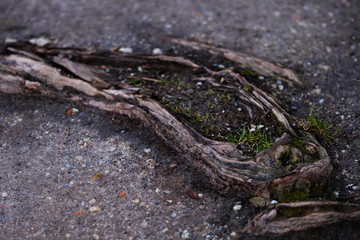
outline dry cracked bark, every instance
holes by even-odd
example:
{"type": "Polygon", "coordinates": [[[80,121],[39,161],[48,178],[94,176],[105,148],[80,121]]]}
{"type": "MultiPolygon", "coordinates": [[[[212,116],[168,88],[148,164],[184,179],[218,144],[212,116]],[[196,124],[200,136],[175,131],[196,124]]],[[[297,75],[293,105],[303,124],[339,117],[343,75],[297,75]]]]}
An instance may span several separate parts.
{"type": "MultiPolygon", "coordinates": [[[[203,172],[220,192],[234,194],[243,199],[250,199],[254,204],[263,205],[274,199],[281,201],[299,200],[296,195],[309,196],[324,187],[332,169],[329,157],[325,150],[311,134],[293,128],[294,117],[289,114],[268,94],[239,74],[229,69],[220,71],[210,70],[207,66],[179,56],[126,54],[106,52],[94,52],[80,49],[62,48],[41,48],[22,43],[4,47],[0,59],[0,91],[9,94],[17,94],[33,96],[39,96],[78,103],[137,119],[156,133],[158,137],[185,159],[191,165],[203,172]],[[247,156],[232,143],[209,140],[190,126],[178,120],[161,104],[152,98],[139,94],[131,88],[118,88],[119,80],[103,69],[103,66],[116,69],[120,68],[144,66],[168,71],[179,69],[193,73],[202,72],[201,76],[194,78],[193,81],[204,81],[212,87],[232,92],[246,105],[247,112],[250,116],[256,111],[265,115],[271,113],[278,122],[283,134],[271,147],[257,154],[255,158],[247,156]],[[297,162],[291,170],[280,164],[284,155],[288,155],[297,162]]],[[[292,70],[240,53],[221,48],[174,38],[173,42],[189,47],[197,51],[228,59],[243,67],[250,68],[262,75],[277,78],[287,82],[290,86],[301,85],[300,81],[292,70]]],[[[311,218],[312,224],[327,224],[331,211],[342,203],[326,202],[322,203],[314,202],[303,203],[299,202],[296,206],[303,204],[310,206],[329,206],[323,212],[310,215],[315,211],[308,211],[304,214],[295,218],[290,215],[292,226],[288,225],[284,217],[271,226],[264,219],[274,219],[274,206],[257,216],[244,231],[260,234],[267,232],[282,233],[289,230],[303,230],[309,226],[303,223],[311,218]]],[[[359,220],[360,211],[354,207],[350,214],[336,215],[336,222],[345,218],[359,220]]],[[[160,82],[152,76],[142,76],[149,81],[160,82]]],[[[275,210],[282,209],[285,205],[280,204],[275,210]]]]}

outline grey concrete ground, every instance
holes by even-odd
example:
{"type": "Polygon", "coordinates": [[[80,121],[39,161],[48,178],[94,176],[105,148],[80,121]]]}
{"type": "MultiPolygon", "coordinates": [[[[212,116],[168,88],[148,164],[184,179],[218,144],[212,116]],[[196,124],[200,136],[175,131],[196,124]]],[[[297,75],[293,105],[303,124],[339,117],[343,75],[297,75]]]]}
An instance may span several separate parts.
{"type": "MultiPolygon", "coordinates": [[[[145,138],[137,129],[124,119],[112,122],[113,117],[93,110],[64,104],[46,102],[40,99],[22,99],[0,95],[0,190],[2,195],[0,201],[0,238],[7,239],[218,239],[245,237],[238,231],[257,210],[243,203],[243,209],[237,213],[231,208],[238,203],[236,199],[221,197],[201,184],[194,185],[200,178],[183,164],[155,139],[145,138]],[[204,194],[200,200],[190,199],[188,189],[204,194]],[[72,107],[78,108],[80,112],[69,117],[65,112],[72,107]],[[179,165],[171,169],[170,165],[175,163],[179,165]],[[123,192],[127,193],[125,197],[118,196],[123,192]]],[[[60,1],[30,0],[0,0],[0,41],[10,38],[25,40],[35,37],[45,36],[57,41],[59,46],[96,47],[108,49],[115,46],[130,47],[136,52],[151,52],[156,46],[165,51],[173,46],[160,36],[171,35],[194,39],[249,53],[284,65],[297,71],[305,84],[304,88],[293,91],[284,90],[282,99],[297,117],[306,117],[312,106],[320,117],[339,126],[340,132],[337,143],[326,147],[334,162],[334,172],[330,180],[332,188],[343,197],[359,194],[360,152],[359,148],[360,86],[360,4],[358,0],[298,1],[273,0],[237,1],[216,0],[200,1],[128,1],[64,0],[60,1]]]]}

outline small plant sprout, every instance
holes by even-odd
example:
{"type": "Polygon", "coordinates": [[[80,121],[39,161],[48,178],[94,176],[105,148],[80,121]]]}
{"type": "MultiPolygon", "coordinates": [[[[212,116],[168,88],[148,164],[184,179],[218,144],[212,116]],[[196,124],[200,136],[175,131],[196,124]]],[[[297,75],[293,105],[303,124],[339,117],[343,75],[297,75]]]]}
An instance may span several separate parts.
{"type": "Polygon", "coordinates": [[[316,117],[312,108],[309,114],[309,119],[306,121],[300,121],[298,122],[300,126],[302,126],[304,130],[309,130],[314,132],[319,135],[324,137],[330,140],[334,140],[336,132],[333,131],[333,125],[329,125],[323,120],[321,120],[316,117]]]}
{"type": "Polygon", "coordinates": [[[259,128],[253,130],[253,128],[247,127],[245,125],[241,132],[237,131],[233,134],[228,134],[225,138],[224,136],[220,137],[222,141],[223,140],[234,143],[240,145],[244,145],[249,149],[248,152],[250,154],[257,153],[271,147],[274,142],[271,136],[271,133],[268,134],[263,130],[259,128]]]}

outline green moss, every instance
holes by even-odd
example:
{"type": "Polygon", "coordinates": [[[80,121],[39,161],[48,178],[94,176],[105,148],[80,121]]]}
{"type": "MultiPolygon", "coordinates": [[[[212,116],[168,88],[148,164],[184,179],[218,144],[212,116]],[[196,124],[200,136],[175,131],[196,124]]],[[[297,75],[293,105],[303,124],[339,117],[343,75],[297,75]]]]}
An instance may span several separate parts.
{"type": "Polygon", "coordinates": [[[300,149],[298,150],[303,150],[304,148],[305,142],[302,140],[298,138],[292,141],[292,146],[295,146],[293,147],[300,149]]]}
{"type": "Polygon", "coordinates": [[[300,217],[308,214],[312,212],[312,210],[311,208],[303,207],[299,207],[295,208],[287,208],[279,210],[278,213],[280,217],[282,216],[288,218],[296,217],[300,217]]]}
{"type": "Polygon", "coordinates": [[[246,92],[252,92],[253,90],[253,88],[249,85],[244,85],[243,87],[246,92]]]}
{"type": "Polygon", "coordinates": [[[282,166],[284,166],[288,165],[291,155],[289,150],[285,152],[279,157],[279,161],[280,161],[282,166]]]}
{"type": "Polygon", "coordinates": [[[247,79],[251,79],[257,77],[257,74],[253,71],[250,69],[246,68],[242,68],[240,69],[236,69],[234,70],[240,74],[240,75],[245,77],[247,79]]]}
{"type": "Polygon", "coordinates": [[[277,192],[274,192],[271,197],[274,199],[278,200],[280,202],[294,202],[307,200],[312,199],[317,199],[319,198],[328,199],[329,197],[326,192],[326,188],[324,185],[320,184],[311,184],[311,182],[307,180],[300,180],[293,186],[283,187],[282,189],[278,189],[277,192]]]}
{"type": "Polygon", "coordinates": [[[308,192],[299,190],[295,190],[297,191],[288,192],[284,193],[283,195],[284,199],[280,201],[282,202],[294,202],[301,201],[309,199],[310,196],[308,192]]]}

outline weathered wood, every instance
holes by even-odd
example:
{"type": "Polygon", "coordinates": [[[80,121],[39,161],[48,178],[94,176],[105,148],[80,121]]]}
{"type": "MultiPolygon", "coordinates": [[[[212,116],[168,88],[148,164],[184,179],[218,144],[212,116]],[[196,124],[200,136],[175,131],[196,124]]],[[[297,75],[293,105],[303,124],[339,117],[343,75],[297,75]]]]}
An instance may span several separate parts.
{"type": "MultiPolygon", "coordinates": [[[[8,94],[37,95],[74,102],[137,119],[153,131],[165,143],[179,154],[186,162],[205,174],[213,185],[222,193],[232,193],[243,199],[251,198],[253,202],[268,204],[270,200],[289,201],[293,192],[310,195],[313,188],[324,187],[332,169],[329,157],[324,148],[309,133],[298,131],[290,124],[292,117],[275,101],[268,94],[240,75],[230,70],[213,71],[202,65],[181,57],[94,52],[79,49],[39,48],[21,44],[4,50],[0,58],[0,91],[8,94]],[[119,89],[118,79],[100,72],[104,65],[114,68],[145,65],[160,69],[180,68],[195,72],[200,71],[206,73],[206,77],[194,78],[195,81],[205,81],[215,88],[230,91],[241,99],[247,104],[247,110],[250,115],[256,110],[265,114],[272,113],[285,133],[278,139],[272,147],[257,154],[255,159],[244,155],[235,144],[211,140],[203,136],[190,126],[181,122],[155,100],[125,89],[119,89]],[[308,161],[298,162],[295,169],[285,172],[278,165],[285,152],[308,161]],[[71,59],[63,58],[55,55],[65,56],[72,55],[71,59]],[[75,76],[67,76],[63,72],[71,72],[75,76]],[[66,71],[58,71],[53,64],[66,71]]],[[[266,73],[278,77],[286,77],[288,82],[300,84],[298,78],[289,70],[253,59],[239,53],[231,52],[230,57],[225,50],[190,42],[177,40],[177,42],[199,50],[205,50],[214,55],[222,54],[231,60],[239,62],[239,56],[248,60],[247,64],[255,64],[254,68],[262,74],[266,73]]],[[[273,207],[255,220],[244,230],[260,234],[267,231],[266,224],[259,219],[272,219],[273,207]]],[[[305,217],[291,219],[293,227],[284,222],[277,232],[302,229],[299,225],[304,224],[305,217]]],[[[329,215],[322,212],[307,218],[311,219],[315,216],[317,224],[328,224],[329,215]]],[[[318,206],[317,201],[290,206],[318,206]]],[[[336,218],[340,221],[350,216],[339,212],[336,218]]],[[[142,76],[143,78],[156,83],[161,82],[151,76],[142,76]]],[[[330,210],[337,205],[328,203],[330,210]]],[[[289,205],[278,205],[280,209],[289,205]]],[[[358,213],[354,215],[357,220],[358,213]]]]}
{"type": "Polygon", "coordinates": [[[301,87],[302,83],[297,76],[292,70],[288,69],[276,64],[242,53],[238,52],[201,43],[194,42],[183,39],[173,38],[172,42],[193,48],[195,50],[202,51],[206,51],[213,55],[217,56],[221,56],[237,63],[241,65],[242,67],[251,69],[261,75],[266,76],[273,77],[283,81],[287,82],[291,85],[297,85],[301,87]]]}
{"type": "MultiPolygon", "coordinates": [[[[318,184],[329,175],[331,168],[330,162],[325,150],[314,139],[304,135],[302,141],[307,144],[314,145],[319,158],[312,164],[299,167],[289,174],[284,176],[274,173],[269,165],[269,159],[276,160],[271,154],[275,152],[285,144],[280,140],[270,149],[258,154],[256,161],[242,154],[234,144],[214,141],[204,137],[189,126],[183,124],[154,100],[137,95],[130,94],[124,90],[108,89],[99,89],[94,85],[111,86],[111,83],[107,83],[95,76],[96,71],[88,65],[57,57],[50,56],[41,60],[39,55],[43,55],[47,52],[64,54],[71,53],[72,58],[88,63],[90,57],[93,65],[97,58],[97,65],[101,65],[104,57],[93,52],[74,50],[65,49],[62,53],[61,49],[49,50],[34,47],[33,52],[29,53],[20,49],[15,52],[22,54],[1,55],[1,61],[7,70],[12,72],[11,77],[1,79],[3,92],[20,92],[30,95],[37,92],[49,96],[54,95],[71,101],[75,100],[84,104],[128,116],[130,118],[136,118],[153,128],[156,134],[167,144],[186,158],[192,164],[206,173],[214,185],[223,192],[232,192],[244,198],[257,195],[269,201],[270,193],[281,201],[283,188],[296,190],[305,186],[298,186],[299,176],[309,177],[315,174],[319,178],[307,180],[311,184],[318,184]],[[49,60],[60,65],[83,79],[70,78],[61,74],[53,67],[48,64],[49,60]],[[88,97],[75,96],[62,90],[66,87],[72,89],[88,97]],[[22,84],[22,89],[19,88],[19,77],[23,77],[22,84]],[[9,79],[17,78],[13,83],[9,84],[9,79]],[[31,76],[31,82],[26,78],[31,76]]],[[[210,77],[206,79],[212,86],[230,90],[236,94],[249,105],[249,115],[254,107],[262,111],[271,111],[286,131],[294,137],[298,137],[288,121],[287,114],[270,96],[238,74],[228,70],[214,72],[191,61],[180,57],[166,56],[126,55],[113,54],[108,58],[115,59],[112,64],[124,63],[124,58],[129,57],[125,62],[141,59],[142,64],[154,64],[155,59],[157,66],[165,67],[170,64],[181,66],[196,71],[202,68],[210,77]],[[224,79],[222,83],[216,83],[215,76],[224,79]],[[243,86],[250,86],[251,91],[245,91],[243,86]],[[234,84],[225,84],[229,82],[234,84]]],[[[290,135],[286,134],[281,139],[287,139],[286,145],[291,144],[290,135]]],[[[12,47],[11,52],[16,51],[12,47]]]]}
{"type": "Polygon", "coordinates": [[[277,204],[260,213],[249,222],[242,231],[256,235],[273,234],[279,235],[297,231],[303,231],[309,229],[314,229],[325,226],[346,221],[360,221],[360,205],[356,204],[345,203],[326,201],[305,201],[307,202],[287,203],[277,204]]]}

